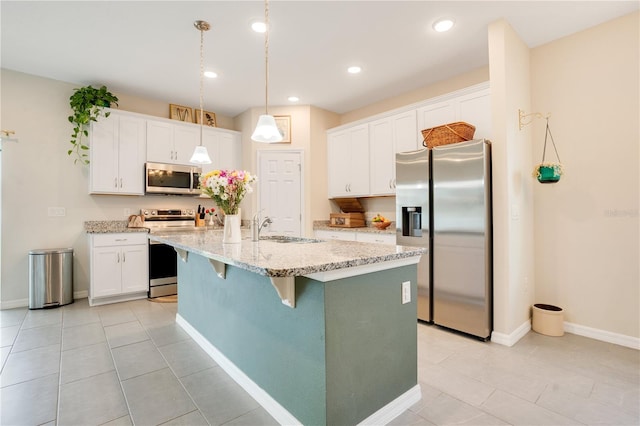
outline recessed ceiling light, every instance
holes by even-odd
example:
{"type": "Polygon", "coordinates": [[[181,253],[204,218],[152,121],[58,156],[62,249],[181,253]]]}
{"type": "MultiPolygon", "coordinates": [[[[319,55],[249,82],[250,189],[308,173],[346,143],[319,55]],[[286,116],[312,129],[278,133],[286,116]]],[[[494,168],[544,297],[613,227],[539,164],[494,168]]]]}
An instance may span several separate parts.
{"type": "Polygon", "coordinates": [[[353,74],[357,74],[361,72],[361,67],[357,66],[351,66],[346,70],[350,73],[353,74]]]}
{"type": "Polygon", "coordinates": [[[209,78],[217,78],[218,76],[218,74],[212,71],[205,71],[203,75],[209,78]]]}
{"type": "Polygon", "coordinates": [[[266,25],[264,22],[258,21],[256,21],[251,24],[251,27],[254,32],[261,33],[265,33],[266,31],[266,25]]]}
{"type": "Polygon", "coordinates": [[[433,29],[438,32],[445,32],[451,29],[454,25],[455,21],[451,19],[447,18],[445,19],[441,19],[436,21],[433,25],[433,29]]]}
{"type": "Polygon", "coordinates": [[[296,96],[289,96],[288,99],[290,102],[298,102],[299,100],[300,99],[296,96]]]}

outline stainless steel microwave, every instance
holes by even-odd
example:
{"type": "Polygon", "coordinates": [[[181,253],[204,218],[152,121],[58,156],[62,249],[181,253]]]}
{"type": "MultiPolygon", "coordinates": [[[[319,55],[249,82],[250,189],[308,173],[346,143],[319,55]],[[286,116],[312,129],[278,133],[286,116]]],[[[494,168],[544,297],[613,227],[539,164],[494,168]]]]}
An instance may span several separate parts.
{"type": "Polygon", "coordinates": [[[198,196],[202,193],[199,187],[199,179],[202,172],[201,167],[185,165],[155,163],[147,162],[145,168],[146,194],[166,194],[181,195],[198,196]]]}

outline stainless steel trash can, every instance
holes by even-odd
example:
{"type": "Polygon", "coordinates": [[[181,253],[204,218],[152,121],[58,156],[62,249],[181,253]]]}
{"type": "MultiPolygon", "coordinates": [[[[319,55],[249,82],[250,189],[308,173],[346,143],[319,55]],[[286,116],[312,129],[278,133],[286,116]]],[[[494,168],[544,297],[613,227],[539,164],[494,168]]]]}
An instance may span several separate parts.
{"type": "Polygon", "coordinates": [[[29,253],[29,309],[37,309],[55,307],[73,303],[73,248],[62,248],[60,249],[45,249],[31,250],[29,253]]]}

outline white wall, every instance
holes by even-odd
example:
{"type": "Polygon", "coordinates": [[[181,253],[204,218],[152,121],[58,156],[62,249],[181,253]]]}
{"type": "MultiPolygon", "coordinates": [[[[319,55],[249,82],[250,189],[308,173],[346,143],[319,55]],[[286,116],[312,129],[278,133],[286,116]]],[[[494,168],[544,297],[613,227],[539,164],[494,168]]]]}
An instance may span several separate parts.
{"type": "MultiPolygon", "coordinates": [[[[326,181],[326,130],[338,124],[338,115],[328,111],[306,105],[300,106],[269,106],[269,113],[273,115],[287,115],[291,117],[291,143],[267,144],[253,142],[250,138],[260,114],[264,113],[264,108],[252,108],[236,117],[235,126],[242,132],[243,154],[243,167],[253,173],[257,173],[257,150],[280,150],[299,149],[303,150],[304,166],[303,187],[304,225],[303,234],[308,237],[313,236],[313,220],[328,219],[329,215],[326,181]]],[[[243,219],[249,219],[257,207],[257,193],[254,193],[243,202],[243,219]]]]}
{"type": "MultiPolygon", "coordinates": [[[[565,320],[571,323],[640,339],[640,306],[639,195],[640,191],[639,160],[640,131],[639,84],[639,28],[640,14],[634,13],[534,49],[531,53],[532,107],[535,112],[551,113],[550,126],[566,172],[558,184],[550,185],[535,185],[536,269],[535,296],[538,303],[557,304],[565,309],[565,320]]],[[[533,124],[534,164],[541,161],[544,136],[544,121],[533,124]]]]}
{"type": "Polygon", "coordinates": [[[529,129],[520,132],[518,124],[518,109],[530,111],[530,100],[529,49],[505,20],[500,20],[489,25],[489,45],[492,111],[493,196],[494,294],[494,337],[501,336],[510,344],[516,336],[512,335],[524,325],[526,331],[533,297],[533,250],[534,246],[532,184],[530,177],[531,153],[531,138],[529,129]]]}

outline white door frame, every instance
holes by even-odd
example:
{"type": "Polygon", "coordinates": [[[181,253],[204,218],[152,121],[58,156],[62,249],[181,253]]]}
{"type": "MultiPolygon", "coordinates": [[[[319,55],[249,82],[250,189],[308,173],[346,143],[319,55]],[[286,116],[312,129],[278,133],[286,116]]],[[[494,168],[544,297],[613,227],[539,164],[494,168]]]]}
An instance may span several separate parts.
{"type": "MultiPolygon", "coordinates": [[[[263,149],[256,151],[257,157],[257,169],[258,183],[260,186],[260,179],[262,171],[261,169],[261,160],[263,155],[269,155],[281,153],[298,154],[300,162],[300,218],[300,223],[301,237],[306,236],[306,228],[305,197],[304,191],[305,183],[305,174],[304,153],[304,149],[263,149]]],[[[259,196],[257,197],[258,212],[262,210],[260,198],[259,196]]]]}

